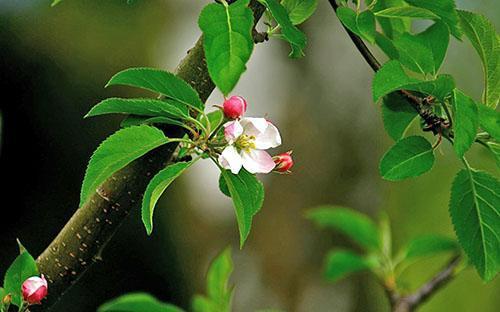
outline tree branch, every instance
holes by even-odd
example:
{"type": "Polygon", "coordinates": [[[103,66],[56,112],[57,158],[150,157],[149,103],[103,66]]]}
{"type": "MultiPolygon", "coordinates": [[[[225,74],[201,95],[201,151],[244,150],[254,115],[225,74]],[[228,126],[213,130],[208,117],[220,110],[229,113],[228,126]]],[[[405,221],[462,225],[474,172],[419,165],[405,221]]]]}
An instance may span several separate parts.
{"type": "MultiPolygon", "coordinates": [[[[47,310],[84,274],[90,265],[101,260],[101,251],[110,240],[120,225],[131,210],[139,206],[144,192],[149,181],[157,172],[173,161],[172,157],[177,145],[173,144],[168,144],[149,153],[112,175],[75,213],[54,240],[37,259],[37,264],[41,273],[45,275],[49,283],[49,297],[40,308],[47,310]]],[[[200,37],[193,48],[189,50],[187,56],[181,61],[176,70],[176,75],[189,83],[199,94],[204,103],[215,87],[209,75],[203,49],[202,38],[200,37]]],[[[265,8],[256,1],[252,0],[249,7],[254,11],[255,23],[259,20],[265,8]]],[[[165,131],[169,137],[179,137],[183,135],[183,130],[179,127],[170,126],[165,131]]]]}
{"type": "MultiPolygon", "coordinates": [[[[450,128],[449,122],[434,113],[430,106],[434,99],[430,97],[423,98],[418,96],[407,90],[400,90],[399,92],[403,97],[407,99],[407,103],[413,107],[426,124],[424,131],[432,131],[434,135],[438,134],[442,135],[447,133],[446,129],[450,128]]],[[[345,30],[358,50],[365,60],[376,73],[381,67],[380,63],[371,52],[361,38],[347,28],[342,24],[345,30]]],[[[335,13],[339,7],[336,0],[328,0],[335,13]]]]}
{"type": "Polygon", "coordinates": [[[409,312],[413,311],[426,301],[439,290],[449,283],[455,276],[456,270],[461,261],[461,256],[457,255],[450,260],[447,265],[432,278],[415,292],[412,294],[404,296],[400,296],[392,290],[388,292],[391,300],[392,310],[394,312],[409,312]]]}

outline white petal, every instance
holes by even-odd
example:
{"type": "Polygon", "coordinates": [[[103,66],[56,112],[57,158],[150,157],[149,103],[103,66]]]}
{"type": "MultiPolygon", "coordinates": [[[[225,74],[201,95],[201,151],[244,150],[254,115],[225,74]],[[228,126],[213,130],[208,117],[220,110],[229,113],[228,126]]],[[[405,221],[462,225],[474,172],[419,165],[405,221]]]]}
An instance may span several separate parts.
{"type": "Polygon", "coordinates": [[[218,160],[220,165],[225,169],[230,169],[233,174],[238,174],[242,166],[242,159],[235,147],[231,146],[227,146],[220,155],[218,160]]]}
{"type": "Polygon", "coordinates": [[[281,137],[278,130],[273,124],[268,122],[268,126],[265,131],[265,132],[261,134],[256,136],[255,141],[256,148],[266,150],[264,149],[274,148],[278,146],[282,143],[281,137]]]}
{"type": "Polygon", "coordinates": [[[251,173],[267,173],[271,172],[274,168],[275,164],[271,156],[267,152],[260,150],[252,150],[248,151],[243,151],[241,154],[244,168],[251,173]]]}
{"type": "Polygon", "coordinates": [[[226,139],[230,144],[234,142],[242,133],[243,135],[243,128],[241,124],[236,120],[235,121],[227,122],[224,126],[224,134],[226,139]]]}
{"type": "Polygon", "coordinates": [[[251,136],[256,136],[260,134],[264,133],[268,126],[268,121],[264,118],[254,118],[248,117],[250,118],[243,118],[240,120],[241,126],[242,126],[244,130],[244,134],[251,136]]]}

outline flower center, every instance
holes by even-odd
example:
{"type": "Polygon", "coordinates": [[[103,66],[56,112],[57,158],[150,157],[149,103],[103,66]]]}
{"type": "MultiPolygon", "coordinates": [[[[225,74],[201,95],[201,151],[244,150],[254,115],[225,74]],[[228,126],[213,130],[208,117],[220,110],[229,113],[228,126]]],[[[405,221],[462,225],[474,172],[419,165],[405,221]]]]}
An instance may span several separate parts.
{"type": "Polygon", "coordinates": [[[255,137],[244,134],[243,134],[239,136],[234,144],[238,149],[248,151],[251,149],[255,149],[256,147],[254,140],[255,142],[255,137]]]}

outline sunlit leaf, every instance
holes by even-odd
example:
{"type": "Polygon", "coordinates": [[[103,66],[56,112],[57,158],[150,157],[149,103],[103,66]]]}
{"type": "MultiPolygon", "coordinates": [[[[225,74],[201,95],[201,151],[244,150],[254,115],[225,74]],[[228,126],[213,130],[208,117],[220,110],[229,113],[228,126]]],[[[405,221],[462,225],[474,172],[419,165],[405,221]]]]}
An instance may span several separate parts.
{"type": "Polygon", "coordinates": [[[154,297],[148,294],[144,293],[130,293],[114,299],[102,305],[98,308],[98,312],[167,312],[182,312],[185,311],[173,305],[161,302],[154,297]]]}
{"type": "Polygon", "coordinates": [[[148,235],[152,234],[153,226],[153,215],[156,204],[160,197],[169,185],[187,169],[193,162],[179,162],[170,165],[163,169],[154,176],[149,183],[144,194],[142,202],[142,220],[148,235]]]}
{"type": "Polygon", "coordinates": [[[145,125],[122,128],[104,141],[103,141],[93,154],[87,168],[82,186],[80,200],[80,206],[83,205],[90,195],[97,190],[100,185],[115,172],[121,169],[134,160],[142,156],[148,152],[164,144],[168,143],[168,139],[159,129],[145,125]]]}
{"type": "Polygon", "coordinates": [[[453,146],[457,155],[461,158],[474,142],[479,124],[478,108],[473,99],[469,97],[459,90],[455,89],[453,100],[454,122],[454,142],[453,146]]]}
{"type": "Polygon", "coordinates": [[[430,19],[439,19],[441,18],[432,12],[426,9],[417,7],[409,6],[403,6],[401,7],[393,7],[378,11],[374,14],[378,17],[397,18],[409,18],[430,19]]]}
{"type": "Polygon", "coordinates": [[[414,238],[410,241],[404,249],[404,258],[407,260],[430,256],[446,252],[459,252],[459,245],[455,240],[448,237],[439,235],[430,234],[414,238]]]}
{"type": "Polygon", "coordinates": [[[450,31],[456,38],[460,39],[462,34],[456,9],[454,0],[438,0],[440,1],[432,0],[404,0],[411,5],[429,10],[441,18],[444,23],[449,27],[450,31]]]}
{"type": "Polygon", "coordinates": [[[491,108],[487,107],[483,105],[478,105],[479,115],[479,121],[481,128],[487,132],[494,138],[498,141],[500,141],[500,112],[491,108]]]}
{"type": "Polygon", "coordinates": [[[498,180],[488,173],[471,169],[464,169],[458,173],[453,182],[451,190],[450,209],[451,218],[460,244],[479,273],[483,280],[488,281],[492,280],[500,268],[500,184],[498,180]]]}
{"type": "Polygon", "coordinates": [[[290,19],[293,24],[296,25],[300,24],[307,20],[315,11],[319,0],[282,0],[282,4],[287,11],[290,19]]]}
{"type": "Polygon", "coordinates": [[[130,99],[118,98],[108,98],[95,105],[87,114],[85,117],[89,117],[107,114],[130,114],[144,116],[164,116],[172,118],[186,118],[189,116],[187,110],[182,110],[170,100],[165,101],[161,100],[134,98],[130,99]]]}
{"type": "Polygon", "coordinates": [[[377,266],[377,262],[373,259],[362,256],[350,251],[344,251],[331,251],[328,255],[326,259],[326,267],[325,272],[326,278],[333,282],[337,281],[350,274],[364,271],[369,270],[377,266]]]}
{"type": "Polygon", "coordinates": [[[411,136],[399,140],[395,145],[391,147],[383,157],[380,163],[380,173],[383,178],[390,181],[396,181],[418,176],[430,170],[434,163],[434,159],[433,149],[430,143],[424,138],[420,136],[411,136]]]}
{"type": "Polygon", "coordinates": [[[238,0],[228,6],[226,2],[208,4],[202,11],[199,17],[198,24],[203,33],[203,44],[209,73],[216,86],[226,95],[233,89],[242,74],[246,69],[246,64],[250,57],[253,50],[254,43],[252,35],[252,30],[254,22],[252,10],[248,8],[249,0],[238,0]]]}

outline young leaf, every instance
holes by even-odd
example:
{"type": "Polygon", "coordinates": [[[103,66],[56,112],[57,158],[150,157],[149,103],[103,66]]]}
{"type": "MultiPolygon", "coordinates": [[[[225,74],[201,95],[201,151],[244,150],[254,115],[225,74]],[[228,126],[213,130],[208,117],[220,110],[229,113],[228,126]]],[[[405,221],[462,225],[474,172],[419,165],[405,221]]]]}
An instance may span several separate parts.
{"type": "Polygon", "coordinates": [[[326,268],[325,272],[326,278],[333,282],[335,282],[344,277],[350,274],[372,269],[378,265],[373,259],[361,256],[353,252],[349,251],[340,251],[331,251],[328,255],[326,259],[326,268]]]}
{"type": "Polygon", "coordinates": [[[407,3],[414,6],[426,9],[432,12],[441,18],[444,23],[449,27],[451,33],[458,39],[460,39],[462,34],[460,27],[457,13],[455,8],[455,4],[454,0],[438,0],[440,1],[432,0],[406,0],[407,3]]]}
{"type": "Polygon", "coordinates": [[[306,38],[304,34],[292,23],[285,8],[276,0],[258,0],[267,7],[271,14],[281,28],[281,32],[285,40],[289,41],[291,48],[291,53],[288,55],[293,58],[299,58],[305,55],[303,51],[306,45],[306,38]]]}
{"type": "Polygon", "coordinates": [[[403,6],[401,7],[392,7],[382,10],[376,12],[375,14],[377,17],[398,18],[409,18],[430,19],[439,19],[441,18],[432,12],[426,9],[417,7],[409,6],[403,6]]]}
{"type": "Polygon", "coordinates": [[[442,21],[437,21],[429,27],[424,31],[418,34],[414,37],[417,41],[424,45],[431,51],[433,58],[433,72],[434,74],[438,72],[444,60],[449,43],[449,31],[448,27],[442,21]]]}
{"type": "Polygon", "coordinates": [[[53,7],[63,1],[64,0],[53,0],[52,4],[50,5],[53,7]]]}
{"type": "Polygon", "coordinates": [[[384,97],[382,104],[382,114],[384,127],[386,131],[393,140],[397,141],[402,138],[411,123],[418,115],[415,109],[409,105],[408,106],[407,100],[404,96],[398,93],[392,93],[384,97]]]}
{"type": "Polygon", "coordinates": [[[84,117],[89,117],[107,114],[130,114],[142,116],[164,116],[172,118],[185,118],[189,116],[188,111],[179,109],[177,105],[173,104],[171,100],[163,100],[132,98],[134,99],[114,98],[108,98],[95,105],[84,117]]]}
{"type": "Polygon", "coordinates": [[[105,303],[98,308],[98,312],[167,312],[182,312],[185,311],[173,305],[161,302],[152,296],[148,294],[144,293],[130,293],[109,301],[105,303]]]}
{"type": "Polygon", "coordinates": [[[231,307],[231,301],[233,293],[233,289],[229,285],[229,279],[233,269],[233,263],[231,257],[231,252],[230,248],[226,248],[222,253],[215,258],[211,265],[207,274],[207,296],[196,295],[193,301],[193,310],[196,312],[229,312],[231,307]]]}
{"type": "Polygon", "coordinates": [[[344,26],[357,35],[370,42],[373,43],[375,42],[375,37],[376,33],[375,28],[375,17],[371,11],[366,11],[362,12],[358,15],[353,9],[346,7],[340,7],[337,11],[337,15],[340,20],[344,26]]]}
{"type": "Polygon", "coordinates": [[[256,177],[245,170],[241,168],[240,172],[236,175],[227,170],[222,170],[221,174],[225,181],[229,192],[232,198],[234,206],[240,234],[240,247],[242,248],[250,232],[253,216],[259,211],[262,206],[264,198],[264,188],[261,182],[256,177]]]}
{"type": "Polygon", "coordinates": [[[401,65],[401,63],[395,60],[391,60],[383,65],[381,69],[375,74],[372,85],[373,100],[376,102],[383,96],[392,92],[403,88],[407,85],[420,82],[419,80],[409,77],[404,71],[401,65]]]}
{"type": "Polygon", "coordinates": [[[219,177],[219,188],[221,192],[225,195],[229,197],[231,197],[231,195],[228,188],[226,181],[223,176],[222,173],[219,177]]]}
{"type": "MultiPolygon", "coordinates": [[[[390,39],[394,39],[403,33],[410,31],[411,24],[411,20],[407,18],[389,18],[377,16],[376,17],[382,29],[384,34],[390,39]]],[[[387,8],[407,6],[408,4],[402,0],[378,0],[374,6],[373,12],[378,12],[387,8]]]]}
{"type": "Polygon", "coordinates": [[[479,273],[483,280],[488,281],[492,280],[497,273],[500,267],[500,183],[496,178],[487,173],[468,168],[460,171],[454,179],[451,190],[450,209],[451,218],[460,244],[479,273]]]}
{"type": "Polygon", "coordinates": [[[282,5],[284,6],[288,13],[290,20],[294,25],[298,25],[302,23],[308,19],[312,15],[316,9],[318,1],[316,0],[282,0],[282,5]]]}
{"type": "Polygon", "coordinates": [[[369,217],[354,210],[346,208],[334,206],[323,206],[321,207],[315,208],[307,212],[306,217],[322,228],[332,228],[341,232],[364,248],[371,250],[379,250],[381,246],[379,231],[377,227],[369,217]]]}
{"type": "Polygon", "coordinates": [[[457,252],[460,250],[457,242],[453,239],[449,238],[445,236],[430,234],[432,235],[426,235],[415,238],[410,241],[404,250],[404,259],[408,260],[418,258],[430,256],[441,253],[446,252],[457,252]]]}
{"type": "Polygon", "coordinates": [[[246,69],[246,64],[250,57],[253,49],[254,44],[252,36],[252,28],[254,23],[252,11],[248,7],[249,0],[239,0],[229,5],[225,2],[221,4],[217,3],[213,3],[206,6],[202,11],[199,17],[198,24],[203,33],[203,42],[206,59],[210,76],[218,88],[226,95],[233,89],[242,74],[246,69]]]}
{"type": "Polygon", "coordinates": [[[500,40],[493,24],[485,17],[481,15],[465,11],[458,11],[462,28],[466,36],[468,37],[481,59],[483,66],[485,84],[483,96],[483,100],[486,105],[494,109],[497,107],[500,97],[500,40]]]}
{"type": "Polygon", "coordinates": [[[156,204],[160,197],[169,185],[187,169],[193,162],[177,162],[179,163],[172,164],[163,169],[152,178],[147,187],[142,200],[142,220],[148,235],[152,234],[153,226],[153,215],[156,204]]]}
{"type": "Polygon", "coordinates": [[[204,106],[196,91],[185,81],[168,72],[151,68],[131,68],[122,71],[113,76],[107,84],[106,87],[114,85],[126,85],[140,88],[156,92],[185,105],[192,107],[198,110],[203,110],[204,106]]]}
{"type": "Polygon", "coordinates": [[[454,141],[453,148],[460,159],[472,145],[476,137],[477,130],[479,126],[478,108],[475,102],[469,97],[459,90],[455,89],[453,98],[454,118],[454,141]]]}
{"type": "Polygon", "coordinates": [[[19,307],[22,303],[23,300],[21,292],[23,282],[30,277],[34,276],[38,276],[39,273],[34,259],[26,250],[19,255],[17,257],[7,270],[4,277],[4,290],[6,294],[11,294],[12,298],[12,304],[19,307]]]}
{"type": "Polygon", "coordinates": [[[393,41],[394,45],[399,53],[399,60],[404,66],[413,71],[419,73],[423,74],[432,73],[434,69],[434,63],[432,51],[426,45],[422,43],[415,37],[408,33],[404,33],[393,41]]]}
{"type": "Polygon", "coordinates": [[[428,171],[432,168],[434,161],[433,149],[430,143],[424,138],[420,136],[410,136],[400,140],[386,152],[380,163],[380,173],[383,178],[390,181],[396,181],[418,176],[428,171]]]}
{"type": "Polygon", "coordinates": [[[164,144],[168,143],[168,138],[164,135],[162,131],[156,128],[144,125],[121,129],[103,141],[93,154],[90,160],[87,168],[82,186],[80,200],[80,206],[83,205],[90,195],[109,177],[115,172],[121,169],[134,160],[142,156],[148,152],[164,144]]]}
{"type": "Polygon", "coordinates": [[[494,138],[498,141],[500,141],[500,112],[497,111],[491,108],[487,107],[483,105],[478,105],[479,113],[479,121],[481,128],[487,132],[494,138]]]}
{"type": "MultiPolygon", "coordinates": [[[[210,128],[213,132],[217,127],[221,125],[224,120],[224,114],[222,110],[217,109],[217,110],[211,112],[205,115],[208,117],[208,121],[210,124],[210,128]]],[[[199,118],[201,123],[206,127],[207,125],[207,120],[200,115],[199,118]]]]}

